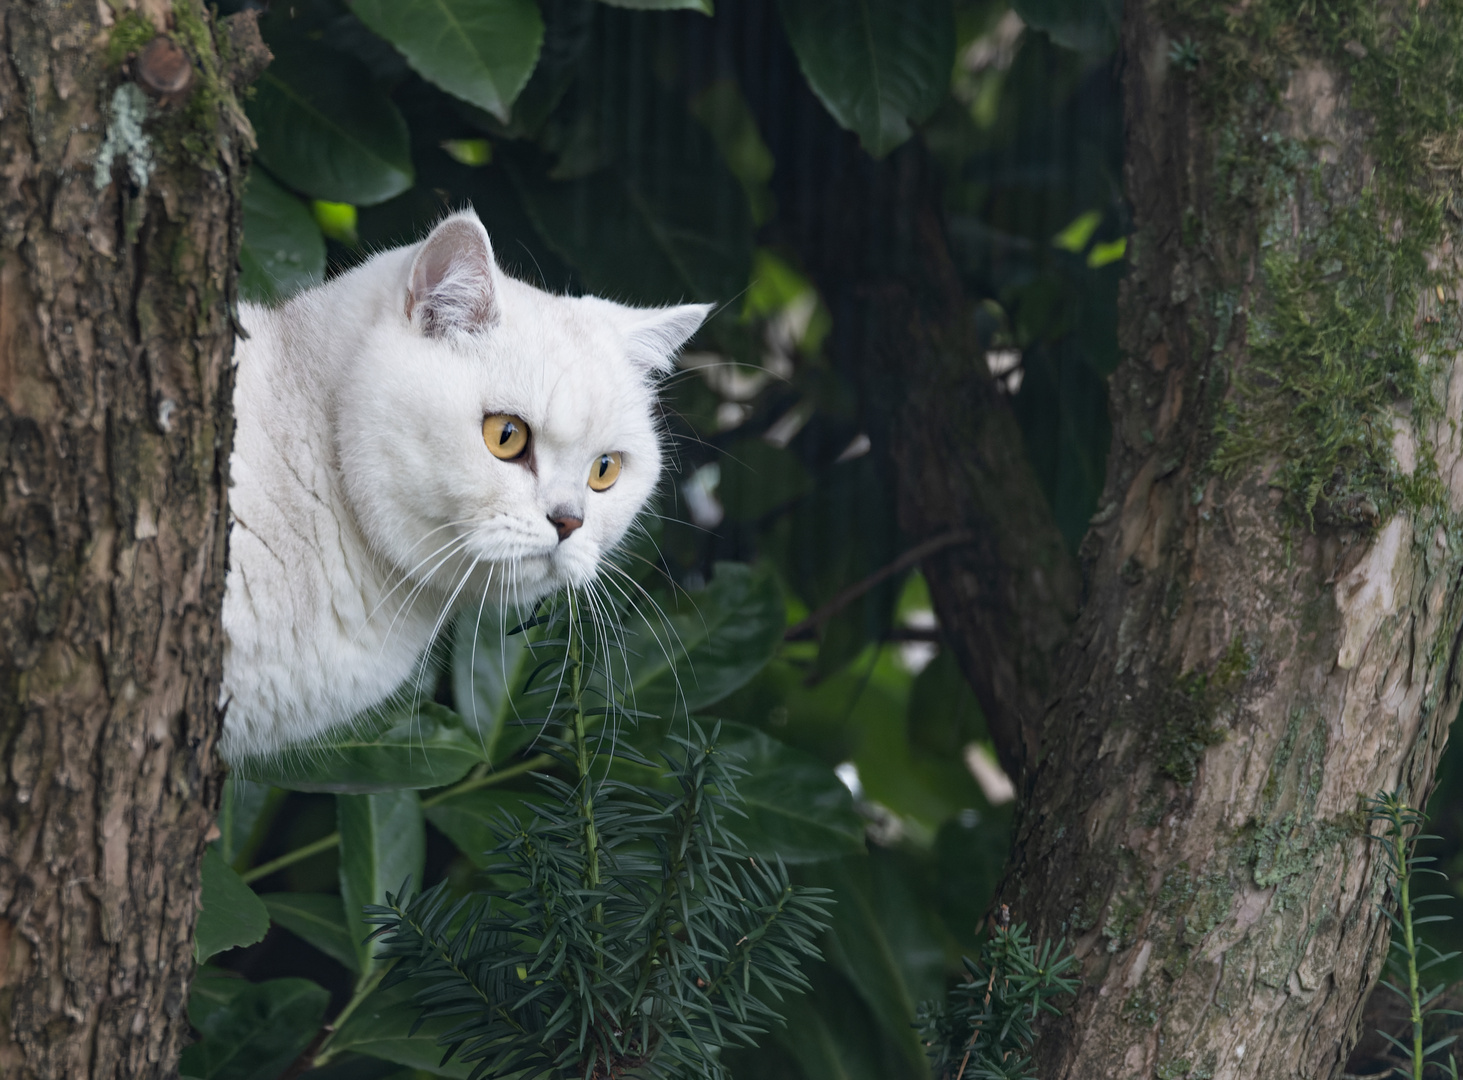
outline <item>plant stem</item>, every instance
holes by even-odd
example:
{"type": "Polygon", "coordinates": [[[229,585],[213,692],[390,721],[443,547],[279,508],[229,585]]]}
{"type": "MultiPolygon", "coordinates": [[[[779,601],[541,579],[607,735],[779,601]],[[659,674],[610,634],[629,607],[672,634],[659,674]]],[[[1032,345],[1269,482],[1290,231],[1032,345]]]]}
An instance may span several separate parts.
{"type": "MultiPolygon", "coordinates": [[[[569,611],[568,652],[573,712],[573,723],[580,788],[580,807],[585,823],[586,863],[586,885],[592,889],[598,889],[600,884],[599,857],[589,754],[586,738],[582,696],[583,687],[582,670],[581,624],[574,594],[569,592],[569,611]]],[[[596,923],[603,924],[603,904],[595,904],[592,917],[596,923]]]]}
{"type": "Polygon", "coordinates": [[[333,1055],[330,1045],[336,1033],[340,1030],[351,1015],[377,987],[386,973],[387,967],[383,965],[359,980],[354,994],[338,1015],[330,1022],[329,1031],[312,1060],[312,1066],[325,1064],[333,1055]]]}
{"type": "Polygon", "coordinates": [[[459,795],[475,790],[496,785],[510,779],[542,768],[553,763],[553,758],[547,754],[540,754],[509,766],[478,777],[471,777],[428,798],[423,800],[423,808],[430,808],[459,795]]]}
{"type": "Polygon", "coordinates": [[[1400,823],[1397,827],[1399,844],[1403,856],[1399,875],[1400,895],[1400,905],[1408,967],[1408,987],[1413,1037],[1413,1080],[1422,1080],[1424,1067],[1423,1052],[1423,1026],[1421,1013],[1413,922],[1413,914],[1410,901],[1410,881],[1411,845],[1403,835],[1400,823]]]}
{"type": "Polygon", "coordinates": [[[240,876],[245,883],[251,883],[292,865],[337,846],[340,840],[340,834],[336,832],[287,853],[275,859],[243,872],[240,876]]]}
{"type": "MultiPolygon", "coordinates": [[[[518,776],[545,767],[554,761],[548,754],[540,754],[533,757],[496,771],[477,777],[471,777],[424,800],[422,804],[424,808],[430,808],[458,795],[498,784],[518,776]]],[[[337,846],[340,841],[340,832],[335,832],[244,872],[240,876],[245,883],[251,883],[337,846]]]]}

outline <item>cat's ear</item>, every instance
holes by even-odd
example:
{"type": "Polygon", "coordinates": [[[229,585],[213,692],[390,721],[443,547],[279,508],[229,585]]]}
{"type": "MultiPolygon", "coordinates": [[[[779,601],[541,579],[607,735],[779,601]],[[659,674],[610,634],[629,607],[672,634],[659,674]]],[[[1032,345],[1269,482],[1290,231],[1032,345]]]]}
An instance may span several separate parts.
{"type": "Polygon", "coordinates": [[[451,216],[436,227],[423,244],[412,262],[405,306],[406,317],[427,337],[439,338],[457,332],[474,333],[498,322],[499,312],[496,294],[496,267],[487,233],[477,217],[469,211],[451,216]]]}
{"type": "Polygon", "coordinates": [[[650,309],[626,309],[626,330],[629,346],[629,357],[634,364],[652,374],[665,374],[674,369],[676,355],[702,324],[715,306],[710,304],[690,304],[650,309]]]}

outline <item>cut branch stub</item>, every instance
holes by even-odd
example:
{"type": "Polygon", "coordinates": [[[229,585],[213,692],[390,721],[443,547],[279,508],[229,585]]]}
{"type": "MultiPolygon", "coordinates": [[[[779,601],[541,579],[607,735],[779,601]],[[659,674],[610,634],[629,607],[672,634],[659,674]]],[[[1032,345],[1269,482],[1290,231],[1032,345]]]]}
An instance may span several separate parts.
{"type": "Polygon", "coordinates": [[[194,79],[193,65],[183,48],[166,35],[159,35],[146,45],[133,63],[134,76],[137,83],[151,95],[169,104],[178,102],[186,98],[194,79]]]}

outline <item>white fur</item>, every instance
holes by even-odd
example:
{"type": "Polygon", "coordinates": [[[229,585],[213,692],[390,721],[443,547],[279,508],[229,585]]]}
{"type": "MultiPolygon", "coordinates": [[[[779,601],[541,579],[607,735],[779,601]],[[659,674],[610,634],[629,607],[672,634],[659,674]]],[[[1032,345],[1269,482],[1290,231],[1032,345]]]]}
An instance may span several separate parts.
{"type": "Polygon", "coordinates": [[[434,633],[457,606],[521,603],[588,580],[624,536],[659,481],[662,453],[654,409],[654,379],[708,313],[705,305],[635,310],[602,299],[553,296],[500,273],[478,218],[467,212],[445,220],[424,243],[387,252],[273,310],[244,304],[240,320],[250,336],[238,344],[229,568],[223,614],[226,642],[222,702],[226,707],[222,752],[231,761],[311,740],[386,699],[406,681],[434,633]],[[482,419],[495,412],[520,415],[531,428],[533,466],[496,459],[483,443],[482,419]],[[623,454],[623,472],[611,489],[594,493],[587,483],[592,462],[611,450],[623,454]],[[560,542],[550,515],[582,517],[583,526],[560,542]]]}

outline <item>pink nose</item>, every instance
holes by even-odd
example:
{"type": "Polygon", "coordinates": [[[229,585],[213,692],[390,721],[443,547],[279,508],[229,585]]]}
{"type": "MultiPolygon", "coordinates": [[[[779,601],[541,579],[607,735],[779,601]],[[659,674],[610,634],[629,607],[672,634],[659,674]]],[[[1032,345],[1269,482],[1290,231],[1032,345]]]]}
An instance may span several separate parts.
{"type": "Polygon", "coordinates": [[[583,525],[583,519],[566,515],[550,515],[549,520],[556,530],[561,542],[583,525]]]}

